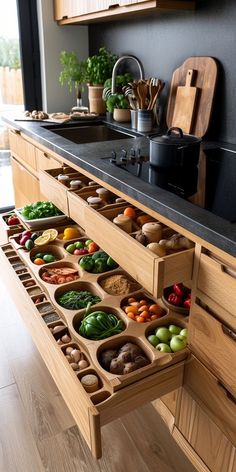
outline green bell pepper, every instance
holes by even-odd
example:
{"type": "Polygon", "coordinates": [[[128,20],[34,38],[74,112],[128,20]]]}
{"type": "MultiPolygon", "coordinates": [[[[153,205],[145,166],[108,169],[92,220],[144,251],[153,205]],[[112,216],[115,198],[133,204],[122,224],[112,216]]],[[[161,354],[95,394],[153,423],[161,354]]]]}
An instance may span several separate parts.
{"type": "Polygon", "coordinates": [[[83,256],[79,261],[79,264],[81,268],[89,272],[92,272],[94,267],[94,261],[90,255],[85,255],[87,256],[83,256]]]}

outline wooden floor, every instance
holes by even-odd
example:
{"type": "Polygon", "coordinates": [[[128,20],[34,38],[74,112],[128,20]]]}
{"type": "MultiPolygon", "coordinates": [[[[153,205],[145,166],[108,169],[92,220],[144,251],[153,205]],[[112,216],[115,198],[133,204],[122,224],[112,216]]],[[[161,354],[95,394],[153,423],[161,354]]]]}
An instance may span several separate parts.
{"type": "Polygon", "coordinates": [[[98,462],[94,459],[75,425],[74,421],[24,326],[16,309],[9,297],[8,293],[0,281],[0,443],[0,472],[7,472],[165,472],[194,472],[195,470],[182,453],[171,437],[165,425],[150,403],[112,423],[103,427],[103,457],[98,462]]]}

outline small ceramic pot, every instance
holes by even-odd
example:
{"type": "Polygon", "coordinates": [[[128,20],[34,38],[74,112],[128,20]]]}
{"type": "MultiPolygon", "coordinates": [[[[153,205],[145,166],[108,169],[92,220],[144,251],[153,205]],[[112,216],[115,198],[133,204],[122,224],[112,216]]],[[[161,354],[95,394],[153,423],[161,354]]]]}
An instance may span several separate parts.
{"type": "Polygon", "coordinates": [[[121,109],[115,108],[113,112],[113,119],[118,122],[130,122],[131,118],[130,109],[121,109]]]}

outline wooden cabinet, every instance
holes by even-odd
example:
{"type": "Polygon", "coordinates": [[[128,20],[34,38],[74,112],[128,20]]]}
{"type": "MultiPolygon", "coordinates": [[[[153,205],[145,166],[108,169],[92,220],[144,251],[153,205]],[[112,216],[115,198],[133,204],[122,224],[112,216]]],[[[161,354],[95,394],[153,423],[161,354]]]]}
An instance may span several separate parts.
{"type": "Polygon", "coordinates": [[[30,172],[24,165],[19,162],[13,157],[11,157],[12,173],[13,178],[14,194],[15,204],[16,208],[20,208],[27,204],[37,201],[39,201],[41,196],[40,193],[39,181],[37,177],[30,172]]]}
{"type": "Polygon", "coordinates": [[[32,173],[36,176],[36,163],[35,150],[35,146],[26,140],[18,130],[9,130],[9,140],[10,144],[11,154],[13,156],[27,168],[32,173]]]}
{"type": "Polygon", "coordinates": [[[54,19],[61,25],[65,24],[82,23],[101,22],[110,20],[133,14],[141,14],[158,11],[160,9],[193,9],[195,6],[195,0],[72,0],[68,1],[64,0],[54,0],[54,19]]]}
{"type": "MultiPolygon", "coordinates": [[[[209,471],[214,472],[233,472],[233,461],[235,457],[235,448],[219,427],[213,422],[207,411],[204,410],[187,391],[184,387],[182,391],[179,415],[173,432],[173,436],[191,461],[198,471],[205,472],[209,471]]],[[[204,384],[201,388],[204,389],[204,384]]]]}

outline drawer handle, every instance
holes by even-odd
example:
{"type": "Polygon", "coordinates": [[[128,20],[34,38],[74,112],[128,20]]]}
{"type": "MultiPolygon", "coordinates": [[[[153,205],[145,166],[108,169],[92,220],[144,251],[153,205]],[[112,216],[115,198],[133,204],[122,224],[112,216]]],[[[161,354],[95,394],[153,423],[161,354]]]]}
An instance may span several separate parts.
{"type": "Polygon", "coordinates": [[[110,4],[108,7],[108,9],[112,9],[120,7],[119,6],[118,2],[117,4],[110,4]]]}
{"type": "Polygon", "coordinates": [[[44,152],[45,153],[43,153],[45,158],[50,159],[50,155],[49,157],[48,154],[44,152]]]}
{"type": "Polygon", "coordinates": [[[228,399],[234,403],[235,405],[236,403],[236,399],[231,392],[228,391],[228,390],[219,379],[217,382],[218,386],[222,388],[224,391],[228,399]]]}
{"type": "Polygon", "coordinates": [[[17,129],[13,129],[12,132],[17,135],[20,135],[21,133],[21,131],[17,129]]]}
{"type": "Polygon", "coordinates": [[[233,340],[236,341],[236,333],[231,330],[231,329],[226,326],[222,324],[221,326],[222,328],[223,333],[228,336],[233,340]]]}
{"type": "Polygon", "coordinates": [[[222,265],[222,271],[228,275],[234,278],[236,278],[236,270],[233,269],[229,267],[222,265]]]}

